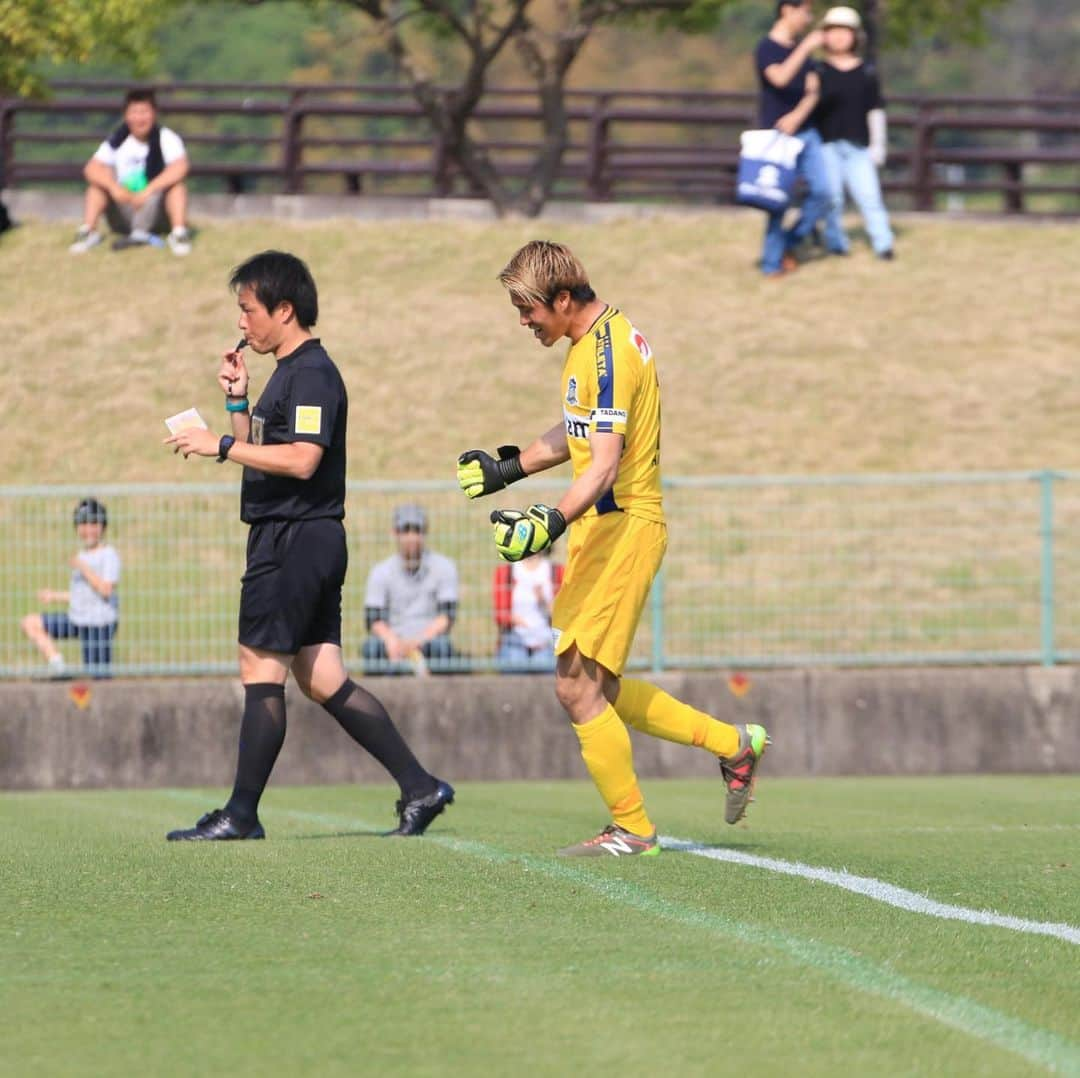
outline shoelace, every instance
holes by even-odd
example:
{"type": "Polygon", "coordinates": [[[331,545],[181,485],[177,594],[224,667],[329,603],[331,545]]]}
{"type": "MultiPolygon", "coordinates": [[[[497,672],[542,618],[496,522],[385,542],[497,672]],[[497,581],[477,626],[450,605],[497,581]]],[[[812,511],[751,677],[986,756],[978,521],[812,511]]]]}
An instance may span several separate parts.
{"type": "Polygon", "coordinates": [[[586,841],[586,845],[597,844],[607,836],[615,834],[618,829],[615,824],[609,824],[596,836],[592,839],[586,841]]]}

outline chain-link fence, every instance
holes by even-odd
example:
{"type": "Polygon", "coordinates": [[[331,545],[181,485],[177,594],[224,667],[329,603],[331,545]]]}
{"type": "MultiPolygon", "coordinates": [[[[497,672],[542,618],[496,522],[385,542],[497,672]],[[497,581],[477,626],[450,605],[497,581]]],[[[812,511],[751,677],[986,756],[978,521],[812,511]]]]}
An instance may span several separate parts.
{"type": "MultiPolygon", "coordinates": [[[[908,476],[669,479],[664,486],[671,545],[637,635],[632,663],[640,668],[786,665],[1069,661],[1080,656],[1080,557],[1071,539],[1080,524],[1080,474],[1043,472],[908,476]]],[[[81,497],[98,497],[108,508],[107,540],[120,554],[119,613],[110,672],[116,675],[201,674],[235,670],[237,605],[247,529],[238,520],[238,484],[196,486],[0,487],[0,677],[34,677],[49,671],[21,625],[26,614],[66,610],[63,603],[41,603],[40,590],[67,590],[78,546],[71,515],[81,497]]],[[[427,547],[455,560],[460,592],[450,669],[494,670],[498,636],[492,580],[497,566],[487,519],[490,509],[553,496],[566,484],[533,480],[501,496],[470,504],[450,482],[350,483],[347,521],[351,564],[344,597],[343,646],[351,669],[362,671],[365,581],[372,564],[395,553],[391,511],[402,502],[420,503],[428,515],[427,547]]],[[[79,640],[60,643],[70,671],[80,669],[79,640]]]]}

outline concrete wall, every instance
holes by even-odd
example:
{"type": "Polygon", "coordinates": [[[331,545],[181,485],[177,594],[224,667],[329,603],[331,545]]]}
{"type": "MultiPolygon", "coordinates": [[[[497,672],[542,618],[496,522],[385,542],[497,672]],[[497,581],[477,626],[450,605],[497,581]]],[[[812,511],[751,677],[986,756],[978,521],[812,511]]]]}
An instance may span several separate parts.
{"type": "MultiPolygon", "coordinates": [[[[977,668],[965,669],[777,671],[732,680],[725,674],[668,674],[655,679],[675,695],[729,722],[765,722],[776,741],[765,766],[768,773],[790,775],[1080,771],[1080,669],[977,668]]],[[[27,789],[231,784],[242,701],[242,687],[233,679],[198,680],[29,683],[0,685],[0,789],[27,789]]],[[[383,678],[364,683],[385,702],[425,766],[450,779],[546,779],[584,776],[576,739],[567,728],[546,677],[455,677],[430,679],[383,678]]],[[[289,734],[274,777],[281,784],[385,781],[384,772],[353,744],[328,715],[289,688],[289,734]]],[[[641,776],[714,776],[717,764],[704,753],[634,734],[636,761],[641,776]]]]}

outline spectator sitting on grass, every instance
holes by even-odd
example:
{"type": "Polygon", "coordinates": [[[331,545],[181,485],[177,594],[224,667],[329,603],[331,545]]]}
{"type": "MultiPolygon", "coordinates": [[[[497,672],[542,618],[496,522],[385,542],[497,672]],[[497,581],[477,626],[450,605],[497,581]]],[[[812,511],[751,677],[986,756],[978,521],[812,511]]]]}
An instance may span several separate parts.
{"type": "Polygon", "coordinates": [[[418,673],[426,673],[429,665],[434,669],[445,668],[454,655],[449,633],[456,615],[458,599],[458,575],[454,562],[445,556],[425,549],[427,518],[421,506],[409,504],[396,507],[393,516],[393,531],[398,550],[396,554],[372,567],[368,577],[365,596],[365,617],[370,636],[363,643],[362,652],[366,674],[405,672],[410,667],[418,673]]]}
{"type": "Polygon", "coordinates": [[[187,191],[184,181],[190,169],[184,145],[177,133],[159,125],[153,91],[133,89],[126,94],[122,123],[103,141],[83,170],[87,182],[83,222],[70,249],[73,254],[84,254],[104,240],[96,227],[103,211],[112,230],[119,234],[113,245],[114,249],[144,245],[161,245],[157,233],[167,232],[166,242],[174,254],[182,256],[190,252],[190,234],[186,225],[187,191]]]}
{"type": "Polygon", "coordinates": [[[116,632],[118,615],[117,586],[120,575],[120,559],[115,549],[104,542],[107,520],[106,507],[94,498],[84,498],[74,511],[74,523],[82,549],[69,560],[72,568],[69,591],[39,590],[39,601],[44,604],[68,603],[68,613],[51,612],[25,615],[21,623],[22,630],[47,660],[50,674],[55,677],[66,676],[64,660],[54,641],[78,638],[81,644],[83,665],[92,677],[108,677],[111,662],[112,640],[116,632]]]}

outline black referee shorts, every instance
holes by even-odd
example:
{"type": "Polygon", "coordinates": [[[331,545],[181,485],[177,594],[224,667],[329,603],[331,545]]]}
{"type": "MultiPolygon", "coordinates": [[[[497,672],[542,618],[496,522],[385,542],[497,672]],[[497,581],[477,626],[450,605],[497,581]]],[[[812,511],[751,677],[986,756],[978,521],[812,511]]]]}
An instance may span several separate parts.
{"type": "Polygon", "coordinates": [[[242,581],[239,621],[239,644],[293,656],[303,647],[322,643],[341,644],[341,596],[348,560],[345,531],[341,521],[326,518],[306,521],[267,521],[251,526],[247,548],[247,566],[242,581]]]}

